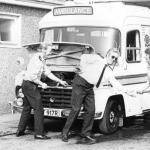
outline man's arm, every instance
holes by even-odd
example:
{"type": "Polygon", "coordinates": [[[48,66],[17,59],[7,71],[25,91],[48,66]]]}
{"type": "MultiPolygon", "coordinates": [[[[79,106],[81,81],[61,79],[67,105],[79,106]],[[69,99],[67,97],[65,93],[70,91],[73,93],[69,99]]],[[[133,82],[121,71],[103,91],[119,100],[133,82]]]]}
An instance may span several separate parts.
{"type": "Polygon", "coordinates": [[[53,80],[59,83],[64,86],[67,86],[68,85],[67,82],[62,80],[57,77],[46,67],[45,68],[44,74],[49,78],[52,80],[53,80]]]}
{"type": "Polygon", "coordinates": [[[32,81],[37,84],[41,86],[43,86],[45,83],[41,81],[37,78],[32,78],[32,81]]]}
{"type": "Polygon", "coordinates": [[[120,83],[115,77],[112,70],[109,68],[107,68],[107,70],[106,74],[108,75],[108,79],[114,88],[117,89],[117,90],[130,95],[128,92],[128,90],[120,84],[120,83]]]}
{"type": "Polygon", "coordinates": [[[67,86],[68,85],[67,82],[62,80],[58,78],[52,73],[50,73],[50,75],[49,73],[47,77],[50,78],[50,79],[55,81],[63,85],[63,86],[67,86]]]}

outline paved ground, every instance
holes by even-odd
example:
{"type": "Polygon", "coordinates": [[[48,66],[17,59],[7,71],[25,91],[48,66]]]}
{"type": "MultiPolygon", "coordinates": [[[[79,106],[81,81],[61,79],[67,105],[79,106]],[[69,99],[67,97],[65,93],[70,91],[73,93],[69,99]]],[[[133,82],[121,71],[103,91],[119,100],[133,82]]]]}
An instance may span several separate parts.
{"type": "MultiPolygon", "coordinates": [[[[97,141],[97,143],[93,145],[82,145],[78,143],[79,136],[77,135],[73,135],[70,139],[68,143],[65,143],[61,141],[61,137],[60,135],[64,122],[60,121],[52,120],[46,120],[45,123],[45,128],[47,131],[47,135],[52,137],[52,139],[45,141],[38,140],[34,140],[33,136],[33,132],[28,131],[26,135],[19,138],[14,135],[17,129],[18,121],[20,117],[20,114],[16,114],[14,115],[8,114],[10,115],[1,115],[0,118],[0,150],[82,150],[135,150],[150,150],[150,125],[148,121],[148,123],[144,123],[143,119],[138,119],[133,121],[129,120],[127,125],[122,129],[118,131],[118,132],[111,135],[105,135],[99,134],[95,129],[94,133],[97,141]]],[[[73,128],[79,130],[81,126],[81,122],[77,122],[73,128]]]]}
{"type": "Polygon", "coordinates": [[[16,126],[17,128],[16,124],[17,126],[16,122],[17,124],[19,117],[20,119],[20,114],[14,114],[16,115],[8,114],[3,114],[5,115],[1,115],[0,118],[0,137],[4,135],[5,134],[11,134],[16,132],[16,126]]]}
{"type": "Polygon", "coordinates": [[[11,113],[10,104],[9,106],[8,102],[5,102],[1,101],[1,98],[0,101],[0,117],[1,115],[11,113]]]}

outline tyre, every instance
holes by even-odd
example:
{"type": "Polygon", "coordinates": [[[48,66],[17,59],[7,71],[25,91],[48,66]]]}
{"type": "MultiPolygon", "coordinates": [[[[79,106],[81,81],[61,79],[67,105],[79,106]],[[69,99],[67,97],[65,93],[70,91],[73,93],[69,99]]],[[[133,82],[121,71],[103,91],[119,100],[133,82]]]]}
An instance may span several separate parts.
{"type": "Polygon", "coordinates": [[[106,134],[111,134],[117,131],[119,127],[119,118],[122,113],[121,112],[122,108],[121,110],[121,105],[119,105],[117,101],[109,100],[106,106],[106,107],[102,120],[99,121],[99,129],[101,133],[106,134]]]}

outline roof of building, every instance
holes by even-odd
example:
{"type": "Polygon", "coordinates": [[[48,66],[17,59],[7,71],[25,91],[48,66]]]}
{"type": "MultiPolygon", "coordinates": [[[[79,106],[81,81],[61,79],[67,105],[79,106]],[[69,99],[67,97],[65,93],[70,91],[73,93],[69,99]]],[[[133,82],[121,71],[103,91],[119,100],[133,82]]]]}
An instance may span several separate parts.
{"type": "Polygon", "coordinates": [[[13,5],[23,6],[30,7],[38,8],[47,9],[51,9],[52,6],[57,5],[62,5],[64,2],[64,0],[0,0],[0,3],[3,3],[13,5]]]}

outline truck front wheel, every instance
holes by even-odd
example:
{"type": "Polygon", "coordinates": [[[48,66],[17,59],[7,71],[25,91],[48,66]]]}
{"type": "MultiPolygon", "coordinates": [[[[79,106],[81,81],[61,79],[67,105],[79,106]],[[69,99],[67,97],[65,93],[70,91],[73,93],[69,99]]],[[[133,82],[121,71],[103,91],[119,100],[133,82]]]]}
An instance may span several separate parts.
{"type": "Polygon", "coordinates": [[[99,129],[101,133],[105,134],[109,134],[113,133],[117,131],[119,126],[119,120],[121,105],[118,104],[117,101],[109,100],[106,106],[106,107],[102,120],[99,121],[99,129]]]}

